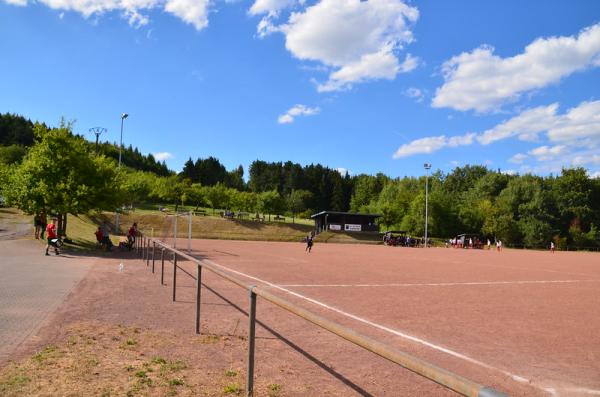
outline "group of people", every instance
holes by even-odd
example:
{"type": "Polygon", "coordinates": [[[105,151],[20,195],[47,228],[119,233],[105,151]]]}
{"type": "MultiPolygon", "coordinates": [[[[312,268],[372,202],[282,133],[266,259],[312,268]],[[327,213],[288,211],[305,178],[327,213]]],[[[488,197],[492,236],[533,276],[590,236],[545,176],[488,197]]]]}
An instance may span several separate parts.
{"type": "MultiPolygon", "coordinates": [[[[110,238],[110,235],[108,223],[104,221],[103,225],[99,226],[95,234],[97,241],[103,249],[108,251],[112,251],[113,244],[110,238]]],[[[128,230],[127,235],[127,241],[124,245],[127,249],[131,250],[134,245],[135,241],[137,237],[138,233],[137,223],[134,222],[128,230]]]]}
{"type": "Polygon", "coordinates": [[[98,227],[97,231],[94,233],[96,237],[98,243],[100,244],[101,248],[107,251],[112,251],[113,244],[110,238],[109,228],[107,223],[105,220],[102,225],[98,227]]]}
{"type": "MultiPolygon", "coordinates": [[[[453,248],[476,249],[484,249],[484,242],[477,237],[474,238],[472,237],[467,238],[463,237],[460,238],[456,237],[451,239],[446,242],[446,247],[450,246],[453,248]]],[[[502,248],[502,241],[498,239],[495,240],[496,250],[501,252],[502,248]]],[[[488,237],[486,246],[487,250],[492,250],[492,244],[490,239],[488,237]]]]}
{"type": "Polygon", "coordinates": [[[423,244],[424,240],[422,239],[416,238],[409,236],[404,236],[402,235],[398,236],[394,236],[390,233],[385,233],[383,237],[383,241],[384,245],[392,246],[413,247],[417,247],[423,244]]]}

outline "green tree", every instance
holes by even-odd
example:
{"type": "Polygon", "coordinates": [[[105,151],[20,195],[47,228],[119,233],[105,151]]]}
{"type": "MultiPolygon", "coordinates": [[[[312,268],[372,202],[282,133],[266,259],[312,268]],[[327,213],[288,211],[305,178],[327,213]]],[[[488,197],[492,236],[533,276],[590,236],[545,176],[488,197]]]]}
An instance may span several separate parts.
{"type": "Polygon", "coordinates": [[[276,190],[273,190],[260,193],[258,197],[258,207],[261,212],[269,215],[269,221],[271,221],[271,214],[276,214],[281,213],[284,207],[284,201],[276,190]]]}
{"type": "Polygon", "coordinates": [[[102,156],[93,155],[90,151],[87,142],[71,133],[71,125],[61,122],[60,128],[49,129],[38,123],[34,128],[36,142],[23,159],[22,163],[11,172],[3,188],[8,203],[17,207],[29,214],[42,212],[59,214],[59,229],[62,235],[66,235],[66,214],[76,215],[96,210],[108,210],[116,208],[124,202],[124,196],[120,188],[121,180],[114,162],[102,156]]]}
{"type": "Polygon", "coordinates": [[[312,195],[312,193],[308,191],[299,189],[301,190],[292,190],[290,194],[286,198],[286,202],[288,210],[292,213],[293,222],[295,222],[295,216],[306,209],[306,202],[312,195]]]}
{"type": "Polygon", "coordinates": [[[221,183],[217,183],[216,185],[209,187],[205,187],[205,196],[210,205],[213,210],[213,215],[216,208],[226,209],[230,207],[231,203],[231,197],[229,193],[228,189],[225,185],[221,183]]]}
{"type": "Polygon", "coordinates": [[[20,145],[11,145],[4,147],[0,146],[0,163],[7,164],[11,164],[20,163],[28,150],[24,146],[20,145]]]}
{"type": "Polygon", "coordinates": [[[122,187],[125,193],[126,200],[130,205],[134,206],[141,203],[145,203],[158,198],[157,196],[153,195],[154,186],[158,183],[157,179],[159,178],[154,173],[139,171],[131,171],[127,172],[123,182],[122,187]]]}

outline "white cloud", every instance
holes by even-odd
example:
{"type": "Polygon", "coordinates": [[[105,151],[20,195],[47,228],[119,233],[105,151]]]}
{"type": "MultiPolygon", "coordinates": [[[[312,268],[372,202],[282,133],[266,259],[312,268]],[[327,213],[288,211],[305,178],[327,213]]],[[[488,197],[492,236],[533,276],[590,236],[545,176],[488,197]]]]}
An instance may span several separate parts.
{"type": "MultiPolygon", "coordinates": [[[[521,140],[530,141],[540,140],[542,136],[555,146],[542,146],[534,149],[528,153],[539,161],[548,161],[563,156],[560,160],[566,163],[568,159],[574,159],[578,151],[594,149],[600,146],[600,100],[581,103],[562,114],[558,114],[558,104],[543,106],[525,110],[518,115],[493,127],[479,134],[473,133],[450,137],[442,136],[420,138],[402,146],[394,153],[394,158],[404,157],[421,153],[431,153],[446,147],[452,147],[472,144],[476,141],[483,145],[488,145],[497,141],[516,137],[521,140]],[[564,157],[567,153],[571,157],[564,157]]],[[[525,159],[520,153],[512,157],[509,161],[516,163],[525,159]]]]}
{"type": "Polygon", "coordinates": [[[524,52],[512,57],[502,58],[494,54],[494,49],[489,46],[482,46],[472,51],[455,56],[443,64],[444,84],[436,90],[436,94],[432,102],[432,107],[449,107],[460,111],[472,110],[482,112],[498,109],[502,104],[518,99],[522,93],[541,88],[558,81],[562,78],[582,69],[600,66],[600,24],[596,24],[581,31],[578,36],[541,38],[534,41],[525,48],[524,52]]]}
{"type": "Polygon", "coordinates": [[[256,0],[253,4],[249,10],[249,14],[252,15],[270,14],[273,15],[281,11],[294,5],[297,2],[294,0],[256,0]]]}
{"type": "Polygon", "coordinates": [[[536,148],[529,151],[528,154],[535,157],[539,161],[544,161],[551,160],[562,154],[564,154],[566,147],[565,145],[557,145],[552,147],[548,146],[541,146],[536,148]]]}
{"type": "Polygon", "coordinates": [[[577,140],[591,140],[600,141],[600,101],[594,101],[590,102],[583,102],[578,106],[569,110],[565,115],[558,119],[554,126],[548,131],[548,135],[551,140],[557,142],[561,142],[577,140]]]}
{"type": "Polygon", "coordinates": [[[404,44],[413,42],[413,35],[407,24],[417,21],[419,14],[418,10],[405,4],[402,0],[322,0],[297,12],[292,12],[287,23],[275,27],[274,21],[280,10],[294,4],[283,0],[257,0],[250,9],[251,14],[266,14],[260,22],[257,29],[260,37],[278,30],[285,35],[287,49],[298,59],[317,62],[332,69],[328,80],[318,85],[318,90],[324,92],[348,89],[354,84],[377,79],[394,79],[398,73],[409,72],[418,66],[418,58],[408,54],[401,63],[398,54],[404,44]]]}
{"type": "Polygon", "coordinates": [[[596,165],[600,165],[600,155],[587,153],[586,155],[578,155],[574,157],[572,161],[573,165],[578,166],[586,165],[589,164],[596,165]]]}
{"type": "Polygon", "coordinates": [[[344,177],[347,175],[350,176],[353,174],[352,171],[351,171],[347,169],[342,167],[338,167],[337,169],[336,167],[336,171],[338,171],[338,173],[344,177]]]}
{"type": "Polygon", "coordinates": [[[500,173],[507,175],[517,175],[518,173],[517,171],[512,169],[507,169],[509,170],[501,170],[500,173]]]}
{"type": "Polygon", "coordinates": [[[193,25],[197,30],[201,30],[208,26],[208,17],[209,7],[211,3],[210,0],[168,0],[165,5],[164,10],[171,13],[186,22],[193,25]]]}
{"type": "Polygon", "coordinates": [[[164,161],[173,158],[173,156],[171,153],[167,152],[159,152],[157,153],[153,153],[154,158],[158,161],[164,161]]]}
{"type": "MultiPolygon", "coordinates": [[[[99,16],[108,12],[119,12],[123,18],[127,20],[129,24],[135,27],[143,26],[149,23],[149,17],[143,13],[156,8],[163,8],[166,12],[171,13],[185,22],[193,25],[197,30],[201,30],[208,25],[208,14],[211,3],[211,0],[37,0],[36,3],[41,3],[55,10],[72,11],[80,13],[86,18],[93,16],[99,16]]],[[[24,6],[28,4],[28,0],[3,0],[9,4],[24,6]]]]}
{"type": "Polygon", "coordinates": [[[278,117],[278,124],[285,124],[292,123],[297,116],[309,116],[318,114],[320,112],[320,108],[317,107],[311,108],[301,104],[297,104],[291,108],[284,114],[278,117]]]}
{"type": "Polygon", "coordinates": [[[454,136],[449,138],[444,135],[435,137],[429,137],[418,139],[403,145],[394,153],[393,158],[398,159],[396,158],[406,157],[417,154],[428,154],[439,150],[447,146],[450,147],[454,147],[467,145],[471,145],[476,135],[475,133],[468,133],[461,136],[454,136]]]}
{"type": "Polygon", "coordinates": [[[472,144],[474,139],[476,135],[475,133],[467,133],[467,134],[460,136],[455,136],[448,138],[447,143],[448,147],[454,147],[468,145],[472,144]]]}
{"type": "Polygon", "coordinates": [[[555,103],[551,105],[538,107],[526,110],[514,117],[486,131],[477,137],[479,143],[486,145],[496,141],[512,137],[517,135],[522,140],[535,140],[540,132],[547,130],[553,126],[556,120],[556,113],[559,105],[555,103]]]}
{"type": "Polygon", "coordinates": [[[416,88],[412,87],[407,89],[404,93],[407,97],[412,98],[416,100],[416,102],[422,102],[424,98],[424,94],[423,90],[416,88]]]}
{"type": "Polygon", "coordinates": [[[597,171],[593,173],[589,176],[592,178],[600,179],[600,171],[597,171]]]}
{"type": "Polygon", "coordinates": [[[434,152],[442,148],[447,145],[447,139],[444,135],[436,137],[429,137],[418,139],[413,141],[408,144],[403,145],[394,153],[393,158],[397,159],[398,158],[405,157],[417,154],[426,154],[434,152]]]}
{"type": "Polygon", "coordinates": [[[508,162],[516,164],[522,164],[529,156],[525,155],[527,154],[520,153],[518,153],[514,155],[508,160],[508,162]]]}

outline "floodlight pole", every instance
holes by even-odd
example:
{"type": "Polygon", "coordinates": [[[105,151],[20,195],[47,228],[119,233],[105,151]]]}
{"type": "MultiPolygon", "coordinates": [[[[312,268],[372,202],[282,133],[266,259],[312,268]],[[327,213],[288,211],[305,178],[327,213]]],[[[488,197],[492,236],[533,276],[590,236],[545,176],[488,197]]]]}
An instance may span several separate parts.
{"type": "MultiPolygon", "coordinates": [[[[124,119],[128,118],[128,113],[122,113],[121,118],[121,127],[119,151],[118,166],[119,169],[121,167],[122,151],[122,141],[123,131],[124,119]]],[[[115,232],[119,235],[119,209],[117,209],[116,216],[115,228],[115,232]]]]}
{"type": "Polygon", "coordinates": [[[428,181],[429,171],[431,168],[431,164],[425,162],[424,167],[426,171],[426,187],[425,191],[426,195],[425,199],[425,236],[424,247],[427,248],[428,246],[428,181]]]}

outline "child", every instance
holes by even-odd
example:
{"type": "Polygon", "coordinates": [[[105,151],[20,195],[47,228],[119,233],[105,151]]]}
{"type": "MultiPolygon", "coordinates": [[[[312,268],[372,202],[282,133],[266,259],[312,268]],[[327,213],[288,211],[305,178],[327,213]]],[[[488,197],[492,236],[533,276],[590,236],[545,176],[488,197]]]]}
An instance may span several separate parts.
{"type": "Polygon", "coordinates": [[[58,239],[57,232],[56,224],[57,218],[52,218],[52,222],[51,223],[47,225],[46,229],[47,237],[47,244],[45,252],[46,257],[47,256],[49,255],[48,251],[50,246],[54,246],[55,255],[59,255],[60,253],[58,248],[57,239],[58,239]]]}

